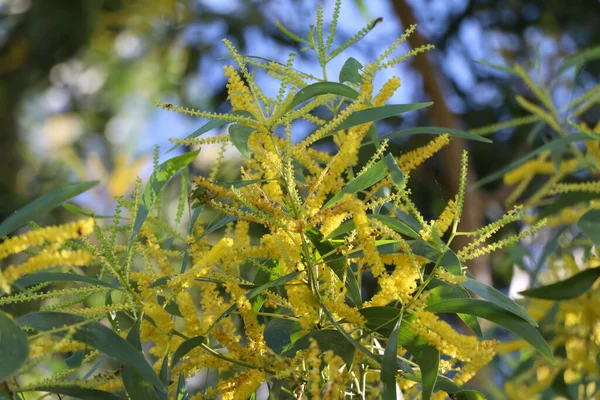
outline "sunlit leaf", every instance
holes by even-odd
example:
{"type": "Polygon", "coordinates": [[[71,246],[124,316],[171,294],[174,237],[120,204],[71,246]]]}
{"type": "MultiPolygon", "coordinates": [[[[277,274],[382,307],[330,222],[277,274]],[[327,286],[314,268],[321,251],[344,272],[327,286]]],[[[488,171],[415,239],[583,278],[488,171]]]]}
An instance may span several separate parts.
{"type": "Polygon", "coordinates": [[[250,159],[250,153],[248,147],[248,141],[252,133],[256,131],[256,128],[244,125],[234,124],[229,127],[229,135],[232,143],[240,152],[245,159],[250,159]]]}
{"type": "Polygon", "coordinates": [[[130,250],[142,226],[151,210],[158,195],[163,186],[182,168],[186,166],[190,163],[198,156],[200,149],[192,152],[186,153],[168,160],[158,166],[153,172],[150,177],[143,193],[137,214],[135,220],[133,229],[129,243],[130,250]]]}
{"type": "Polygon", "coordinates": [[[404,175],[401,170],[397,163],[392,154],[387,154],[385,157],[386,165],[389,173],[389,177],[398,190],[403,190],[405,186],[405,182],[404,175]]]}
{"type": "Polygon", "coordinates": [[[455,394],[455,399],[458,400],[486,400],[485,396],[479,392],[474,390],[462,390],[456,393],[455,394]]]}
{"type": "Polygon", "coordinates": [[[397,232],[405,235],[415,239],[420,239],[420,235],[411,227],[405,223],[396,218],[387,215],[381,214],[371,214],[367,217],[379,220],[385,225],[397,232]]]}
{"type": "Polygon", "coordinates": [[[421,109],[429,106],[434,103],[428,102],[424,103],[400,104],[379,106],[353,112],[339,125],[335,129],[337,131],[350,128],[362,124],[381,120],[395,116],[404,113],[421,109]]]}
{"type": "Polygon", "coordinates": [[[34,312],[20,317],[16,320],[18,324],[28,326],[39,331],[50,331],[57,336],[64,336],[70,332],[64,327],[77,325],[76,332],[71,335],[72,339],[86,344],[118,360],[127,366],[131,367],[148,381],[161,390],[165,390],[163,383],[153,369],[148,363],[141,352],[137,351],[135,347],[110,329],[100,323],[88,320],[82,316],[61,312],[34,312]]]}
{"type": "Polygon", "coordinates": [[[0,310],[0,382],[8,378],[18,370],[28,358],[29,348],[29,344],[27,336],[19,327],[12,318],[0,310]]]}
{"type": "Polygon", "coordinates": [[[185,379],[181,373],[179,375],[177,389],[176,396],[176,400],[188,400],[189,396],[189,395],[187,391],[185,379]]]}
{"type": "Polygon", "coordinates": [[[39,217],[46,214],[65,201],[78,195],[90,189],[99,183],[97,181],[78,183],[53,190],[45,194],[13,213],[0,224],[0,237],[5,236],[27,224],[27,222],[34,220],[39,217]]]}
{"type": "Polygon", "coordinates": [[[554,363],[554,358],[551,350],[548,344],[535,327],[528,322],[495,304],[484,300],[474,299],[453,299],[431,305],[426,308],[427,311],[438,313],[461,313],[474,315],[488,320],[504,327],[522,338],[530,344],[550,361],[554,363]]]}
{"type": "MultiPolygon", "coordinates": [[[[459,298],[471,298],[471,297],[467,290],[461,286],[447,283],[434,278],[428,286],[431,290],[429,291],[428,304],[429,305],[450,299],[459,298]]],[[[457,314],[462,321],[479,337],[483,337],[483,333],[479,324],[477,317],[469,314],[457,314]]]]}
{"type": "Polygon", "coordinates": [[[67,203],[65,203],[61,206],[66,210],[77,215],[79,215],[87,217],[92,217],[98,219],[108,219],[113,218],[113,216],[109,216],[97,215],[91,212],[86,211],[79,207],[73,204],[67,203]]]}

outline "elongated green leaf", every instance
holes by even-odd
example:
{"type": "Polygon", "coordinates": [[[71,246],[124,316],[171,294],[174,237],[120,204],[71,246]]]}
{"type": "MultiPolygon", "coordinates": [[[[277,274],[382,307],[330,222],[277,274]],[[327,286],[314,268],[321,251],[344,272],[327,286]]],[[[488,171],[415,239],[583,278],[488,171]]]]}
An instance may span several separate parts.
{"type": "Polygon", "coordinates": [[[388,337],[390,336],[400,316],[400,310],[396,308],[392,307],[374,306],[376,307],[370,307],[364,308],[358,311],[362,314],[366,321],[366,327],[371,331],[377,332],[383,336],[388,337]]]}
{"type": "Polygon", "coordinates": [[[253,184],[262,183],[269,181],[269,179],[256,179],[254,180],[248,180],[226,181],[217,181],[213,183],[217,184],[221,186],[238,188],[251,185],[253,184]]]}
{"type": "MultiPolygon", "coordinates": [[[[433,262],[437,262],[440,256],[440,252],[433,248],[429,243],[422,240],[411,240],[413,241],[408,241],[409,245],[414,253],[415,254],[426,258],[433,262]]],[[[450,248],[445,248],[439,264],[454,275],[464,275],[463,271],[462,264],[455,253],[450,248]]]]}
{"type": "Polygon", "coordinates": [[[455,394],[455,399],[458,400],[486,400],[485,396],[479,392],[474,390],[461,390],[455,394]]]}
{"type": "MultiPolygon", "coordinates": [[[[192,139],[200,136],[210,131],[210,130],[218,128],[226,125],[230,123],[229,121],[219,120],[213,120],[204,125],[186,137],[184,140],[192,139]]],[[[180,144],[176,144],[170,148],[166,153],[169,153],[174,150],[180,146],[180,144]]]]}
{"type": "MultiPolygon", "coordinates": [[[[295,279],[300,272],[296,271],[283,276],[275,280],[266,283],[255,288],[251,290],[246,294],[246,299],[251,300],[262,292],[268,289],[279,286],[284,285],[291,280],[295,279]]],[[[227,317],[237,308],[237,304],[234,304],[217,318],[213,324],[208,328],[209,333],[222,319],[227,317]]]]}
{"type": "MultiPolygon", "coordinates": [[[[430,294],[428,298],[428,306],[442,301],[458,298],[471,298],[470,294],[462,286],[450,284],[434,278],[428,286],[428,288],[432,288],[429,292],[430,294]]],[[[477,317],[469,314],[457,314],[462,321],[479,337],[483,338],[483,333],[479,324],[477,317]]]]}
{"type": "Polygon", "coordinates": [[[566,58],[556,74],[559,75],[570,68],[575,67],[580,68],[586,63],[600,58],[600,46],[599,46],[581,52],[572,56],[566,58]]]}
{"type": "Polygon", "coordinates": [[[600,268],[591,268],[578,273],[565,280],[548,285],[520,292],[521,295],[528,297],[552,300],[564,300],[578,297],[584,294],[591,289],[595,282],[600,276],[600,268]]]}
{"type": "Polygon", "coordinates": [[[237,148],[245,159],[250,159],[250,153],[248,147],[248,141],[252,133],[257,129],[246,125],[234,124],[229,127],[229,133],[232,144],[237,148]]]}
{"type": "MultiPolygon", "coordinates": [[[[192,139],[200,136],[212,130],[226,125],[232,122],[229,121],[219,120],[213,120],[204,125],[186,137],[185,140],[192,139]]],[[[235,111],[230,114],[246,117],[249,118],[254,118],[252,114],[246,111],[235,111]]],[[[167,154],[174,150],[180,146],[179,144],[176,144],[166,152],[167,154]]]]}
{"type": "Polygon", "coordinates": [[[206,336],[196,336],[185,341],[181,343],[177,349],[173,354],[171,362],[171,369],[175,367],[180,360],[192,350],[197,347],[201,345],[206,343],[206,336]]]}
{"type": "MultiPolygon", "coordinates": [[[[362,306],[362,300],[359,287],[353,272],[350,270],[346,270],[349,268],[345,259],[343,258],[336,257],[335,254],[331,254],[324,258],[326,265],[333,270],[340,280],[345,280],[345,284],[347,288],[354,305],[360,309],[362,306]]],[[[320,231],[313,227],[310,227],[304,232],[321,255],[324,255],[332,252],[337,248],[328,241],[325,241],[320,231]]]]}
{"type": "Polygon", "coordinates": [[[237,217],[231,216],[226,216],[218,221],[212,225],[207,229],[199,236],[195,239],[196,242],[202,239],[206,236],[215,231],[221,228],[229,223],[237,220],[237,217]]]}
{"type": "MultiPolygon", "coordinates": [[[[436,383],[435,388],[439,390],[442,390],[450,394],[455,394],[463,389],[455,383],[450,379],[442,375],[438,375],[436,383]]],[[[421,375],[419,374],[404,374],[403,377],[409,380],[420,383],[422,382],[421,375]]]]}
{"type": "Polygon", "coordinates": [[[90,400],[125,400],[125,398],[112,393],[95,389],[91,389],[72,386],[56,386],[49,385],[45,386],[37,386],[32,390],[37,391],[54,393],[81,399],[90,400]]]}
{"type": "Polygon", "coordinates": [[[596,247],[600,246],[600,210],[590,210],[583,215],[579,220],[577,224],[578,228],[591,240],[596,247]]]}
{"type": "Polygon", "coordinates": [[[134,369],[149,382],[150,382],[160,389],[165,390],[163,383],[153,369],[148,363],[141,352],[137,351],[135,347],[110,329],[97,322],[91,322],[83,317],[67,313],[59,312],[35,312],[22,316],[16,320],[18,324],[28,326],[39,331],[54,331],[53,334],[63,336],[68,333],[68,330],[58,330],[67,326],[76,325],[76,332],[72,335],[72,339],[86,344],[118,360],[127,366],[131,366],[134,369]]]}
{"type": "Polygon", "coordinates": [[[400,168],[396,162],[392,154],[387,154],[385,157],[386,165],[389,172],[389,176],[391,180],[398,190],[403,190],[405,186],[405,181],[404,176],[400,168]]]}
{"type": "Polygon", "coordinates": [[[144,191],[135,220],[133,229],[129,244],[130,250],[143,224],[151,210],[158,195],[163,186],[167,183],[176,172],[190,163],[198,156],[200,149],[192,152],[186,153],[168,160],[161,164],[154,170],[149,179],[144,191]]]}
{"type": "Polygon", "coordinates": [[[0,382],[5,380],[18,370],[28,358],[29,346],[27,335],[19,328],[13,319],[0,310],[0,361],[0,382]]]}
{"type": "Polygon", "coordinates": [[[525,163],[525,162],[546,151],[551,151],[557,148],[561,148],[571,143],[581,141],[587,141],[591,140],[590,137],[584,134],[574,134],[557,139],[547,143],[544,145],[537,148],[521,158],[510,163],[493,173],[481,179],[472,186],[472,190],[494,181],[504,176],[508,172],[525,163]]]}
{"type": "MultiPolygon", "coordinates": [[[[486,143],[494,143],[488,138],[465,131],[454,129],[447,128],[429,127],[420,127],[418,128],[412,128],[398,131],[379,137],[379,139],[391,139],[404,136],[420,134],[435,134],[437,135],[448,134],[452,136],[466,139],[486,143]]],[[[364,142],[363,145],[370,143],[368,142],[364,142]]]]}
{"type": "Polygon", "coordinates": [[[561,226],[554,234],[550,241],[548,241],[544,247],[541,255],[538,259],[534,268],[530,275],[530,282],[537,282],[537,277],[540,271],[548,257],[551,254],[558,248],[558,241],[560,237],[563,233],[569,229],[569,226],[561,226]]]}
{"type": "MultiPolygon", "coordinates": [[[[396,364],[398,341],[398,335],[401,327],[402,319],[398,318],[394,328],[388,340],[384,353],[381,372],[382,394],[382,400],[397,400],[396,391],[397,387],[396,378],[397,368],[396,364]]],[[[428,396],[427,398],[423,395],[423,400],[428,400],[428,396]]]]}
{"type": "Polygon", "coordinates": [[[434,103],[428,102],[424,103],[402,104],[378,106],[354,112],[339,125],[336,127],[336,131],[350,128],[362,124],[381,120],[395,116],[404,113],[421,109],[429,106],[434,103]]]}
{"type": "Polygon", "coordinates": [[[331,350],[337,355],[341,357],[347,365],[349,369],[354,359],[355,350],[351,343],[347,341],[343,334],[336,330],[322,330],[320,331],[314,331],[298,339],[293,345],[291,349],[284,352],[285,356],[291,357],[295,356],[297,351],[308,349],[311,341],[311,339],[317,341],[320,351],[323,352],[331,350]]]}
{"type": "Polygon", "coordinates": [[[397,232],[405,235],[415,239],[420,239],[420,235],[412,228],[408,225],[398,219],[392,217],[387,215],[379,214],[371,214],[367,217],[379,220],[385,225],[397,232]]]}
{"type": "Polygon", "coordinates": [[[187,391],[185,379],[181,373],[179,374],[178,383],[176,396],[176,400],[187,400],[189,399],[189,395],[187,391]]]}
{"type": "Polygon", "coordinates": [[[281,319],[286,317],[282,315],[282,318],[275,318],[271,320],[265,325],[264,332],[264,338],[266,343],[275,353],[280,354],[288,345],[292,343],[291,336],[295,329],[295,321],[288,319],[281,319]]]}
{"type": "Polygon", "coordinates": [[[16,211],[3,221],[0,225],[0,237],[5,236],[22,227],[29,221],[33,220],[47,213],[65,201],[78,195],[90,189],[94,186],[98,184],[98,181],[92,181],[90,182],[77,183],[71,185],[53,190],[43,195],[22,208],[16,211]]]}
{"type": "Polygon", "coordinates": [[[484,300],[472,299],[454,299],[438,303],[427,307],[426,310],[437,313],[461,313],[474,315],[488,320],[504,327],[519,336],[533,346],[539,352],[550,361],[554,364],[554,358],[551,350],[548,344],[535,327],[521,318],[493,303],[484,300]]]}
{"type": "Polygon", "coordinates": [[[345,82],[349,82],[357,84],[362,84],[362,78],[359,71],[363,68],[362,64],[354,58],[350,56],[345,62],[340,71],[339,76],[339,82],[343,83],[345,82]]]}
{"type": "Polygon", "coordinates": [[[296,94],[289,107],[291,109],[292,109],[304,102],[320,95],[332,94],[346,97],[351,99],[355,99],[360,95],[357,91],[342,83],[330,82],[318,82],[305,87],[296,94]]]}
{"type": "Polygon", "coordinates": [[[387,173],[387,167],[384,160],[380,160],[350,182],[339,192],[332,197],[323,207],[324,210],[338,203],[345,194],[353,194],[370,187],[385,177],[387,173]]]}
{"type": "Polygon", "coordinates": [[[14,284],[24,287],[30,286],[45,282],[76,282],[87,283],[93,285],[104,286],[113,289],[121,290],[122,289],[119,285],[81,275],[70,273],[40,272],[24,276],[18,279],[14,284]]]}
{"type": "Polygon", "coordinates": [[[333,239],[340,236],[350,232],[355,229],[355,225],[353,220],[348,220],[343,223],[337,228],[326,236],[323,240],[326,240],[333,239]]]}
{"type": "Polygon", "coordinates": [[[66,210],[77,215],[79,215],[87,217],[92,217],[98,219],[106,219],[113,218],[113,216],[107,216],[97,215],[91,212],[86,211],[81,208],[76,206],[76,205],[68,203],[65,203],[61,206],[66,210]]]}
{"type": "MultiPolygon", "coordinates": [[[[159,400],[157,393],[152,384],[144,379],[136,370],[129,366],[124,366],[122,373],[122,379],[128,395],[133,400],[159,400]]],[[[131,344],[136,349],[141,353],[142,349],[140,339],[140,321],[138,318],[130,330],[127,337],[127,342],[131,344]]]]}
{"type": "Polygon", "coordinates": [[[489,301],[506,310],[525,320],[534,326],[538,326],[537,322],[530,316],[526,313],[520,305],[501,292],[494,288],[476,280],[471,277],[469,277],[467,281],[462,283],[462,286],[484,299],[489,301]]]}
{"type": "Polygon", "coordinates": [[[416,335],[410,328],[410,326],[414,317],[410,317],[404,321],[402,327],[398,333],[398,342],[410,352],[419,366],[421,371],[422,397],[423,400],[429,400],[433,392],[437,382],[440,359],[440,354],[438,350],[416,335]]]}

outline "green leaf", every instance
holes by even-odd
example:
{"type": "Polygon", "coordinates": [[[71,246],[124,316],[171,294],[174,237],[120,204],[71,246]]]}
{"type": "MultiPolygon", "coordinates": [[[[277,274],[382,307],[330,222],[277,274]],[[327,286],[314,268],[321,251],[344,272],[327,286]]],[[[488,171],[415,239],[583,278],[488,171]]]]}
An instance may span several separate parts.
{"type": "Polygon", "coordinates": [[[498,179],[504,176],[508,172],[525,163],[525,162],[546,151],[551,151],[554,149],[563,147],[572,142],[585,141],[590,141],[590,137],[584,134],[571,134],[571,135],[557,139],[547,143],[544,145],[537,148],[521,158],[510,163],[491,174],[479,180],[479,181],[472,185],[471,190],[473,190],[498,179]]]}
{"type": "Polygon", "coordinates": [[[328,94],[333,94],[348,98],[355,99],[359,96],[358,92],[350,87],[341,83],[331,82],[318,82],[305,87],[296,94],[289,106],[289,109],[292,109],[304,102],[315,97],[328,94]]]}
{"type": "MultiPolygon", "coordinates": [[[[428,298],[428,305],[434,304],[443,301],[456,298],[471,298],[470,294],[462,286],[450,284],[434,278],[428,286],[428,288],[432,288],[429,292],[430,294],[428,298]]],[[[478,337],[483,338],[483,333],[479,324],[477,317],[467,314],[458,314],[459,317],[478,337]]]]}
{"type": "Polygon", "coordinates": [[[95,389],[90,389],[73,386],[55,386],[49,385],[47,386],[36,386],[32,391],[46,392],[60,394],[76,398],[88,400],[125,400],[124,398],[115,394],[108,392],[95,389]]]}
{"type": "Polygon", "coordinates": [[[112,216],[103,216],[95,215],[94,213],[86,211],[81,208],[76,206],[76,205],[68,203],[65,203],[61,206],[66,210],[77,215],[79,215],[87,217],[92,217],[98,219],[109,219],[114,217],[112,216]]]}
{"type": "Polygon", "coordinates": [[[27,224],[28,221],[34,220],[40,216],[46,214],[65,201],[78,195],[90,189],[94,186],[98,184],[98,181],[91,181],[74,184],[53,190],[41,196],[22,208],[16,211],[3,221],[0,225],[0,237],[5,236],[27,224]]]}
{"type": "Polygon", "coordinates": [[[237,217],[231,216],[226,216],[215,223],[208,228],[199,236],[195,239],[196,242],[200,240],[211,233],[221,228],[229,223],[237,220],[237,217]]]}
{"type": "MultiPolygon", "coordinates": [[[[396,400],[397,398],[396,394],[397,385],[395,376],[397,372],[396,360],[397,356],[398,338],[399,332],[403,320],[399,317],[392,332],[389,337],[384,353],[381,371],[382,395],[382,400],[396,400]]],[[[427,400],[430,399],[423,394],[423,399],[427,400]]]]}
{"type": "Polygon", "coordinates": [[[405,186],[405,181],[404,176],[400,168],[396,162],[392,154],[387,154],[385,157],[386,165],[389,172],[389,176],[391,180],[394,184],[398,190],[403,190],[405,186]]]}
{"type": "Polygon", "coordinates": [[[132,345],[110,329],[100,323],[90,321],[81,316],[60,312],[35,312],[22,316],[16,320],[18,324],[28,326],[39,331],[51,331],[56,335],[63,336],[69,332],[63,328],[67,326],[76,325],[76,330],[72,337],[72,339],[86,344],[118,360],[127,366],[131,366],[135,370],[149,382],[162,390],[166,389],[158,376],[140,352],[132,345]]]}
{"type": "Polygon", "coordinates": [[[5,380],[18,370],[28,358],[29,348],[29,344],[27,336],[18,326],[13,319],[9,317],[6,313],[0,311],[0,361],[0,382],[5,380]]]}
{"type": "Polygon", "coordinates": [[[350,128],[362,124],[381,120],[395,116],[404,113],[421,109],[429,106],[434,103],[428,102],[424,103],[402,104],[379,106],[353,112],[339,125],[334,129],[337,131],[350,128]]]}
{"type": "Polygon", "coordinates": [[[520,292],[521,295],[528,297],[552,300],[565,300],[575,298],[582,295],[592,288],[595,282],[600,276],[600,268],[591,268],[578,273],[567,279],[548,285],[520,292]]]}
{"type": "Polygon", "coordinates": [[[440,359],[440,354],[438,350],[428,344],[411,330],[410,326],[414,317],[411,317],[405,320],[399,332],[399,344],[406,348],[414,358],[421,370],[422,400],[429,400],[433,392],[437,382],[440,359]]]}
{"type": "MultiPolygon", "coordinates": [[[[200,136],[212,130],[226,125],[232,122],[229,121],[218,120],[213,120],[204,125],[186,137],[184,140],[192,139],[200,136]]],[[[252,114],[246,111],[235,111],[231,113],[231,114],[249,118],[254,118],[252,114]]],[[[169,149],[166,153],[167,154],[174,150],[180,146],[179,144],[175,144],[174,146],[169,149]]]]}
{"type": "Polygon", "coordinates": [[[471,277],[469,277],[467,281],[462,283],[462,286],[484,299],[489,301],[500,307],[525,320],[534,326],[538,326],[537,322],[530,316],[526,313],[520,305],[496,289],[476,280],[471,277]]]}
{"type": "MultiPolygon", "coordinates": [[[[324,258],[326,265],[337,275],[340,280],[346,279],[345,284],[348,290],[348,292],[355,306],[360,309],[362,306],[362,299],[360,289],[353,272],[348,266],[345,258],[339,258],[333,253],[324,258]]],[[[333,252],[336,248],[331,242],[325,241],[320,231],[313,227],[310,227],[304,232],[321,255],[324,255],[333,252]]]]}
{"type": "Polygon", "coordinates": [[[257,179],[253,180],[248,180],[226,181],[225,182],[217,181],[213,182],[218,185],[230,188],[232,187],[235,188],[239,188],[250,185],[270,181],[270,179],[257,179]]]}
{"type": "Polygon", "coordinates": [[[590,210],[583,215],[578,221],[577,226],[593,243],[596,247],[600,246],[600,210],[590,210]]]}
{"type": "MultiPolygon", "coordinates": [[[[440,252],[434,248],[429,243],[422,240],[413,240],[408,242],[414,254],[424,257],[435,263],[437,262],[440,256],[440,252]]],[[[463,274],[462,264],[455,253],[449,248],[445,247],[439,264],[449,272],[458,276],[463,274]]]]}
{"type": "MultiPolygon", "coordinates": [[[[429,127],[420,127],[418,128],[413,128],[397,131],[380,137],[379,139],[391,139],[404,136],[419,134],[438,134],[436,135],[448,134],[452,136],[466,139],[486,143],[494,143],[488,138],[465,131],[454,129],[447,128],[429,127]]],[[[370,142],[367,142],[362,144],[365,145],[370,142]]]]}
{"type": "Polygon", "coordinates": [[[188,339],[181,343],[177,349],[173,354],[171,362],[171,369],[175,367],[180,360],[193,349],[201,345],[206,344],[206,336],[197,336],[192,338],[188,339]]]}
{"type": "Polygon", "coordinates": [[[568,224],[559,228],[554,234],[550,241],[547,242],[543,249],[541,256],[539,257],[533,270],[530,274],[530,282],[537,282],[537,277],[540,271],[548,257],[551,254],[557,249],[558,245],[558,241],[560,237],[565,231],[569,229],[568,224]]]}
{"type": "Polygon", "coordinates": [[[291,349],[284,352],[283,355],[286,356],[291,357],[295,356],[296,352],[300,350],[308,349],[310,344],[310,338],[318,342],[320,352],[332,351],[343,359],[349,369],[353,362],[355,350],[351,343],[347,341],[343,334],[336,330],[321,330],[319,331],[314,331],[298,339],[293,345],[291,349]]]}
{"type": "Polygon", "coordinates": [[[275,353],[280,354],[292,341],[290,336],[295,331],[295,321],[288,319],[282,319],[286,317],[282,315],[281,318],[275,318],[271,320],[265,325],[264,332],[264,338],[266,343],[275,353]]]}
{"type": "MultiPolygon", "coordinates": [[[[144,379],[138,372],[129,366],[124,366],[122,373],[122,379],[128,395],[133,400],[160,400],[152,384],[144,379]]],[[[138,318],[135,322],[129,332],[127,338],[127,342],[131,344],[136,349],[141,353],[142,349],[140,339],[140,321],[138,318]]]]}
{"type": "Polygon", "coordinates": [[[256,132],[256,128],[251,127],[246,125],[234,124],[229,127],[229,133],[232,144],[237,148],[245,159],[250,159],[250,153],[248,147],[248,141],[252,133],[256,132]]]}
{"type": "Polygon", "coordinates": [[[185,378],[184,378],[182,373],[179,374],[176,396],[176,400],[188,400],[189,396],[186,386],[185,378]]]}
{"type": "Polygon", "coordinates": [[[361,84],[363,81],[359,71],[363,68],[363,65],[353,57],[349,57],[345,62],[340,71],[339,76],[339,82],[343,83],[345,82],[349,82],[357,84],[361,84]]]}
{"type": "Polygon", "coordinates": [[[499,306],[493,303],[484,300],[474,299],[454,299],[435,304],[426,308],[427,311],[438,313],[461,313],[474,315],[488,320],[504,327],[519,336],[530,344],[552,363],[554,363],[554,358],[551,350],[548,344],[538,331],[528,322],[499,306]]]}
{"type": "Polygon", "coordinates": [[[558,76],[568,69],[573,67],[580,68],[586,63],[600,58],[600,46],[598,46],[581,52],[572,56],[565,58],[562,64],[557,73],[558,76]]]}
{"type": "Polygon", "coordinates": [[[397,232],[405,235],[415,239],[420,239],[420,235],[411,227],[405,223],[396,218],[387,215],[381,214],[369,214],[368,217],[379,220],[385,225],[397,232]]]}
{"type": "Polygon", "coordinates": [[[163,186],[167,183],[176,172],[190,163],[198,156],[200,149],[192,152],[186,153],[168,160],[158,166],[151,175],[145,188],[138,210],[135,220],[133,229],[129,243],[130,250],[143,224],[151,210],[158,195],[163,186]]]}
{"type": "Polygon", "coordinates": [[[93,285],[102,286],[118,290],[122,289],[119,285],[81,275],[70,273],[44,272],[39,272],[21,277],[15,282],[15,285],[26,287],[45,282],[76,282],[87,283],[93,285]]]}
{"type": "Polygon", "coordinates": [[[474,390],[461,390],[455,394],[455,399],[458,400],[486,400],[485,396],[479,392],[474,390]]]}
{"type": "Polygon", "coordinates": [[[333,206],[339,202],[345,194],[353,194],[368,188],[378,182],[386,176],[387,172],[386,164],[384,160],[380,160],[369,168],[364,172],[346,185],[342,190],[333,196],[323,207],[323,210],[333,206]]]}
{"type": "Polygon", "coordinates": [[[388,337],[390,336],[396,323],[400,316],[400,312],[397,308],[391,307],[376,306],[374,307],[370,307],[364,308],[358,311],[362,314],[366,321],[366,326],[369,330],[377,332],[383,336],[388,337]]]}

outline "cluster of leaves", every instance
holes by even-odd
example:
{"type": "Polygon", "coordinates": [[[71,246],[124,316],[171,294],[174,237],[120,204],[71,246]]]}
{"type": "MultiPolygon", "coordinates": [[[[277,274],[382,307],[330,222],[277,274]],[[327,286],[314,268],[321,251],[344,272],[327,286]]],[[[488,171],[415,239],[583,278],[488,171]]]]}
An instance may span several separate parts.
{"type": "Polygon", "coordinates": [[[527,310],[538,321],[542,335],[550,343],[557,362],[552,364],[523,348],[523,343],[518,340],[501,345],[497,350],[501,355],[498,366],[507,380],[503,390],[510,399],[565,397],[569,399],[584,398],[596,398],[599,392],[600,316],[598,312],[599,295],[597,279],[600,275],[597,247],[600,243],[600,183],[597,179],[600,171],[600,122],[592,129],[585,123],[586,113],[600,102],[600,84],[588,89],[559,109],[555,106],[550,91],[559,83],[569,82],[572,90],[577,90],[576,79],[569,78],[569,71],[576,78],[586,63],[600,57],[599,49],[595,48],[567,59],[558,68],[551,83],[536,82],[520,65],[502,69],[525,83],[535,101],[519,96],[515,100],[529,114],[504,123],[479,129],[476,133],[485,134],[506,128],[529,124],[535,124],[528,137],[528,144],[533,144],[542,137],[545,143],[498,171],[481,180],[478,184],[482,185],[502,177],[505,184],[514,186],[506,201],[507,207],[517,201],[522,202],[528,214],[525,220],[529,222],[547,218],[546,242],[540,255],[536,256],[528,246],[523,246],[515,260],[515,264],[526,273],[533,288],[522,292],[527,310]]]}
{"type": "MultiPolygon", "coordinates": [[[[286,34],[315,51],[323,70],[322,79],[294,70],[292,53],[286,64],[241,55],[225,40],[240,73],[230,66],[225,68],[232,114],[216,114],[160,103],[166,109],[213,120],[183,140],[174,140],[176,146],[190,143],[201,148],[157,164],[143,191],[139,182],[130,201],[120,197],[111,225],[71,205],[66,208],[89,219],[68,225],[35,229],[0,243],[0,258],[20,253],[29,258],[2,271],[0,305],[50,299],[40,310],[15,318],[1,313],[0,375],[6,395],[35,391],[87,398],[121,398],[125,394],[133,399],[206,398],[243,399],[253,397],[263,383],[272,398],[341,398],[348,396],[395,398],[480,398],[481,394],[461,387],[494,356],[495,341],[484,340],[477,316],[514,332],[552,364],[552,349],[536,328],[538,324],[515,301],[466,274],[466,261],[515,243],[544,226],[543,218],[521,233],[488,243],[502,227],[523,217],[518,209],[509,211],[501,219],[474,232],[458,232],[466,188],[467,154],[462,157],[460,189],[436,221],[426,221],[410,199],[410,173],[456,136],[486,142],[490,141],[468,132],[428,127],[378,135],[375,121],[426,107],[430,104],[385,104],[401,83],[394,76],[373,96],[374,74],[429,49],[428,45],[392,59],[392,53],[416,27],[411,27],[375,61],[364,66],[354,58],[346,61],[337,82],[327,80],[327,63],[364,36],[380,21],[375,20],[340,47],[331,51],[340,4],[338,0],[329,36],[325,40],[322,7],[306,40],[282,28],[286,34]],[[196,176],[193,191],[188,167],[206,143],[233,144],[245,158],[240,180],[233,182],[216,181],[220,160],[209,177],[196,176]],[[179,172],[182,191],[176,217],[159,218],[157,205],[162,188],[179,172]],[[386,152],[388,140],[410,134],[436,134],[429,144],[396,157],[386,152]],[[276,97],[271,99],[256,83],[249,66],[264,71],[282,83],[276,97]],[[68,353],[65,366],[42,380],[34,379],[34,369],[68,353]],[[208,381],[192,395],[190,378],[200,371],[217,371],[217,383],[208,381]],[[317,129],[300,142],[291,141],[298,122],[315,124],[317,129]],[[461,335],[438,315],[443,314],[461,322],[473,332],[461,335]],[[457,235],[469,236],[472,242],[455,252],[449,246],[457,235]],[[230,123],[227,135],[201,139],[201,134],[230,123]],[[374,156],[363,165],[359,162],[358,149],[371,145],[374,156]],[[187,231],[179,232],[187,198],[190,209],[187,231]],[[123,208],[131,217],[128,224],[121,215],[123,208]]],[[[0,234],[7,235],[93,184],[80,184],[54,191],[21,210],[0,225],[0,234]]]]}

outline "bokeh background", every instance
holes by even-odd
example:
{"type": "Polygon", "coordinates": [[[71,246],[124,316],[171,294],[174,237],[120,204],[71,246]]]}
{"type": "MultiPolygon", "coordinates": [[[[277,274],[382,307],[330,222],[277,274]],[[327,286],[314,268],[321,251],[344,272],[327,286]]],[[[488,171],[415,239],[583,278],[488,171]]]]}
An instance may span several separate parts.
{"type": "MultiPolygon", "coordinates": [[[[74,200],[78,205],[99,214],[111,214],[116,196],[129,194],[137,176],[147,177],[151,170],[155,146],[159,161],[165,160],[170,138],[183,138],[206,122],[156,108],[155,100],[206,110],[228,112],[222,66],[232,62],[220,40],[227,36],[243,54],[270,58],[284,63],[289,52],[297,53],[295,68],[321,75],[314,55],[305,52],[276,28],[277,21],[304,37],[315,19],[316,0],[0,0],[0,220],[45,191],[76,181],[100,180],[103,184],[74,200]]],[[[412,0],[344,0],[336,42],[341,43],[374,18],[384,18],[363,41],[330,64],[329,76],[335,78],[345,59],[351,56],[366,64],[412,24],[418,24],[417,34],[411,36],[404,50],[430,42],[437,47],[425,56],[421,55],[380,76],[376,86],[392,75],[400,76],[403,86],[391,101],[401,103],[434,100],[433,107],[384,122],[379,133],[417,126],[453,127],[468,130],[526,115],[514,100],[515,94],[534,99],[526,86],[500,67],[520,63],[539,82],[551,82],[551,94],[559,108],[599,82],[600,62],[594,62],[554,80],[561,59],[600,44],[600,2],[592,0],[412,0]]],[[[461,149],[471,149],[471,183],[546,140],[549,133],[526,126],[494,133],[495,145],[457,141],[411,178],[416,201],[427,217],[434,218],[456,190],[461,149]]],[[[499,182],[469,192],[463,230],[475,230],[489,218],[500,216],[508,191],[499,182]]],[[[481,257],[470,267],[480,278],[506,290],[511,285],[515,255],[496,260],[481,257]]],[[[218,150],[206,148],[195,164],[196,174],[208,171],[218,150]]],[[[394,143],[392,150],[399,153],[423,143],[428,137],[419,136],[394,143]]],[[[240,160],[235,150],[228,151],[226,173],[235,176],[240,160]]],[[[593,124],[600,118],[598,106],[590,108],[582,118],[593,124]]],[[[69,217],[65,210],[56,210],[48,218],[55,223],[69,217]]],[[[334,1],[325,0],[325,15],[331,15],[334,1]]],[[[271,84],[267,77],[258,76],[258,81],[268,89],[271,84]]],[[[295,140],[307,132],[294,132],[295,140]]]]}

